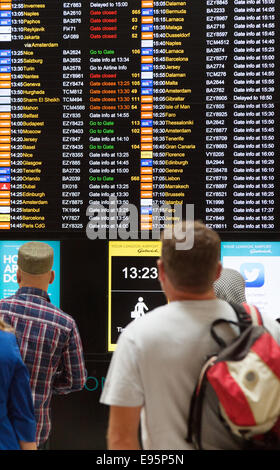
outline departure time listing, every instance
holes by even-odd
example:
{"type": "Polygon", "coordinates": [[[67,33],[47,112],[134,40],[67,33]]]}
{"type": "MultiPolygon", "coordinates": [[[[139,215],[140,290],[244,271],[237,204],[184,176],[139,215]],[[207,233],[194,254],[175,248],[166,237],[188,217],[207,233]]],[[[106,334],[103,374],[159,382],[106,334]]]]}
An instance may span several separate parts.
{"type": "Polygon", "coordinates": [[[87,207],[105,206],[104,226],[110,227],[110,198],[117,198],[116,220],[127,227],[120,208],[124,204],[134,204],[138,210],[139,230],[150,231],[153,227],[162,228],[178,220],[175,205],[195,204],[195,218],[200,218],[209,226],[222,232],[271,232],[279,230],[279,164],[276,156],[279,149],[279,73],[280,52],[276,46],[279,36],[278,0],[205,0],[167,1],[163,0],[99,1],[38,1],[0,0],[0,229],[4,231],[84,233],[89,220],[87,207]]]}

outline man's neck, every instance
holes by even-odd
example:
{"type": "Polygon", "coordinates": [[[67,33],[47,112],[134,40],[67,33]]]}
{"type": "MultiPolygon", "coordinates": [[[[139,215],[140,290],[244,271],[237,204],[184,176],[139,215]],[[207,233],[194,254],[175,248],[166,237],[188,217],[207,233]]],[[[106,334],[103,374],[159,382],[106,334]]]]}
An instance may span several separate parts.
{"type": "Polygon", "coordinates": [[[49,288],[44,285],[36,285],[32,284],[32,285],[28,283],[20,283],[19,286],[20,288],[24,287],[33,288],[39,289],[45,291],[46,293],[48,289],[49,288]]]}
{"type": "Polygon", "coordinates": [[[176,291],[170,292],[167,296],[169,302],[176,301],[201,300],[199,301],[208,300],[213,300],[217,299],[214,292],[212,288],[211,290],[204,293],[199,294],[190,292],[176,291]]]}

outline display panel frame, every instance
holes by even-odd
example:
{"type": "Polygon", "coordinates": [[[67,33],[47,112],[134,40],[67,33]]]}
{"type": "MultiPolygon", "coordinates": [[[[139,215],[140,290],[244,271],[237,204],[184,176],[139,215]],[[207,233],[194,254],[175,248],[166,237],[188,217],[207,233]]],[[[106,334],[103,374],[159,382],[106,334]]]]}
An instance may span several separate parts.
{"type": "MultiPolygon", "coordinates": [[[[126,301],[128,295],[134,294],[136,303],[134,311],[134,318],[144,315],[147,310],[144,300],[141,294],[144,292],[150,292],[154,298],[160,299],[161,304],[166,302],[156,274],[156,260],[160,257],[161,251],[161,241],[112,241],[108,243],[108,344],[108,351],[113,352],[116,348],[116,337],[113,330],[115,322],[116,312],[113,313],[113,303],[118,304],[119,299],[112,300],[114,295],[118,296],[123,295],[126,301]],[[124,282],[119,285],[115,285],[120,282],[116,277],[114,262],[116,260],[125,262],[122,266],[117,266],[117,273],[119,274],[122,267],[128,284],[127,289],[124,289],[124,282]],[[141,290],[139,284],[137,291],[133,285],[135,279],[143,285],[141,290]],[[122,287],[116,291],[115,287],[122,287]],[[136,304],[140,305],[137,309],[136,304]],[[147,291],[147,285],[150,289],[147,291]],[[148,262],[152,260],[151,264],[148,262]],[[124,265],[128,266],[123,268],[124,265]]],[[[119,334],[133,317],[126,316],[119,321],[119,334]]]]}

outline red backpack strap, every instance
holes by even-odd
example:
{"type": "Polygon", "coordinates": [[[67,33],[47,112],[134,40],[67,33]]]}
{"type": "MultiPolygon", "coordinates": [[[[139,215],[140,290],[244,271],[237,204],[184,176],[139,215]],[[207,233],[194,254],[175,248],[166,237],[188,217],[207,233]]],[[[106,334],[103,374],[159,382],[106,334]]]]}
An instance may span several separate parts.
{"type": "Polygon", "coordinates": [[[242,305],[246,311],[250,316],[254,325],[263,325],[263,323],[261,315],[258,309],[255,305],[250,305],[244,302],[243,301],[242,305]]]}

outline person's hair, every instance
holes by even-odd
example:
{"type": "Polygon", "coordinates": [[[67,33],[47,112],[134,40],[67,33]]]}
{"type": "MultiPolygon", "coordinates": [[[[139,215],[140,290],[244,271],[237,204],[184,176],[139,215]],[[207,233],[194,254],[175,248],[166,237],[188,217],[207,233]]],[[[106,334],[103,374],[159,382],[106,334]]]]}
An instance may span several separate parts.
{"type": "Polygon", "coordinates": [[[228,302],[241,303],[246,302],[245,280],[239,271],[231,268],[223,268],[219,279],[214,282],[213,286],[216,297],[220,299],[224,300],[228,302]]]}
{"type": "Polygon", "coordinates": [[[10,332],[14,332],[14,330],[11,326],[4,322],[5,321],[0,320],[0,330],[10,332]]]}
{"type": "Polygon", "coordinates": [[[216,277],[217,267],[220,257],[220,237],[215,231],[207,227],[200,221],[195,221],[194,224],[182,222],[182,233],[185,233],[185,239],[191,236],[191,230],[194,230],[194,243],[192,248],[187,250],[179,250],[175,248],[178,242],[182,243],[182,239],[177,239],[174,231],[171,239],[165,238],[165,231],[162,235],[162,252],[161,257],[166,275],[174,287],[179,290],[187,290],[194,293],[203,293],[211,288],[216,277]]]}

